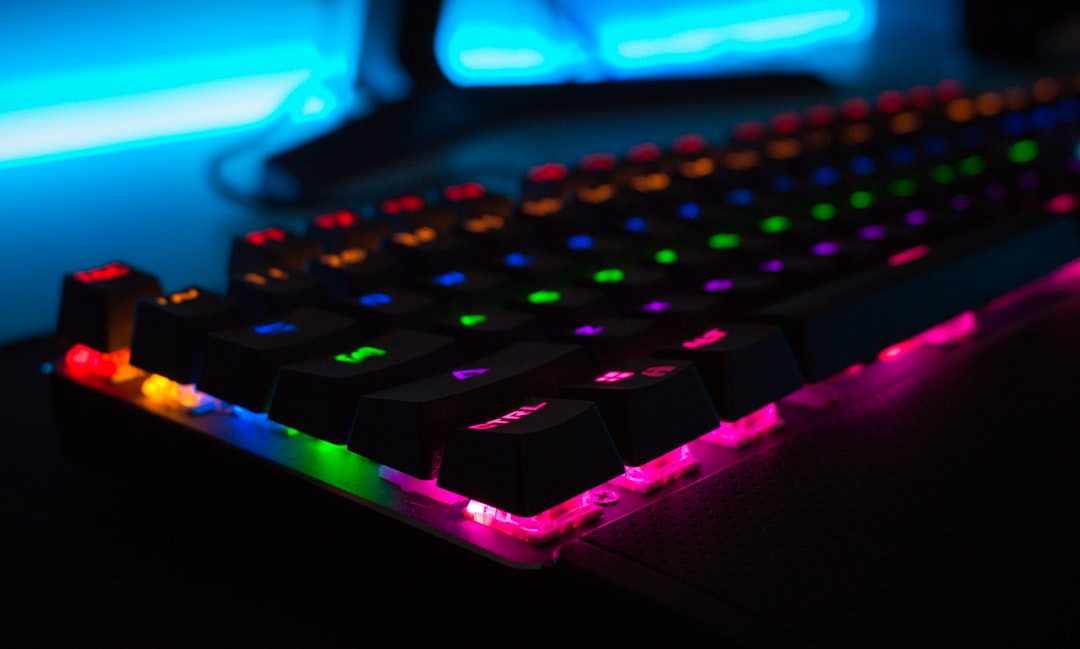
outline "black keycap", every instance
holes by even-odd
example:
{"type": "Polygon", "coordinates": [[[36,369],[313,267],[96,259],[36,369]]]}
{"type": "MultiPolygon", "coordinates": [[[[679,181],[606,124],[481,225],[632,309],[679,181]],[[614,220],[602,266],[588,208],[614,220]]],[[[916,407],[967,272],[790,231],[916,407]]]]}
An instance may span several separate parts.
{"type": "Polygon", "coordinates": [[[85,345],[99,352],[109,353],[130,347],[137,302],[144,297],[156,297],[163,293],[157,277],[124,263],[115,261],[96,268],[70,273],[64,277],[57,326],[57,336],[66,342],[85,345]]]}
{"type": "Polygon", "coordinates": [[[518,516],[534,516],[621,475],[625,469],[596,405],[589,401],[558,398],[536,398],[513,402],[513,406],[494,411],[494,416],[453,430],[448,437],[436,484],[440,487],[518,516]]]}
{"type": "Polygon", "coordinates": [[[551,333],[549,339],[553,341],[580,345],[586,350],[594,367],[599,368],[611,363],[638,356],[645,356],[653,352],[657,346],[659,331],[657,324],[650,319],[638,317],[600,317],[586,319],[578,326],[551,333]]]}
{"type": "Polygon", "coordinates": [[[584,352],[580,346],[542,342],[526,342],[516,344],[492,355],[477,359],[452,371],[441,372],[424,379],[365,395],[361,398],[348,446],[353,452],[417,478],[430,479],[435,477],[447,430],[483,416],[493,404],[504,403],[531,393],[554,392],[557,386],[575,379],[586,370],[584,352]]]}
{"type": "Polygon", "coordinates": [[[467,309],[472,309],[483,306],[494,306],[501,302],[510,285],[509,277],[501,274],[463,265],[458,265],[418,277],[414,287],[421,292],[432,295],[447,309],[456,312],[467,309]]]}
{"type": "Polygon", "coordinates": [[[409,381],[434,372],[448,369],[463,360],[460,348],[451,337],[406,330],[396,330],[317,358],[282,365],[279,370],[268,412],[269,419],[336,444],[344,444],[347,440],[360,395],[409,381]]]}
{"type": "Polygon", "coordinates": [[[331,302],[329,306],[332,310],[357,319],[365,335],[376,335],[398,328],[425,328],[430,320],[442,313],[440,306],[434,297],[387,284],[378,286],[367,292],[342,298],[331,302]]]}
{"type": "Polygon", "coordinates": [[[485,308],[469,311],[458,316],[436,320],[430,326],[431,331],[451,336],[457,340],[470,358],[489,354],[519,341],[539,341],[544,339],[544,333],[534,317],[528,313],[497,308],[485,308]]]}
{"type": "Polygon", "coordinates": [[[279,227],[273,226],[261,230],[249,232],[243,236],[234,238],[231,246],[228,270],[229,274],[241,274],[251,271],[258,272],[268,267],[273,267],[301,271],[305,268],[308,258],[321,254],[323,249],[319,241],[305,234],[297,234],[279,227]]]}
{"type": "Polygon", "coordinates": [[[718,323],[677,345],[667,346],[657,352],[657,357],[687,359],[693,361],[721,418],[727,421],[734,421],[790,394],[803,387],[803,381],[784,335],[779,327],[766,323],[718,323]]]}
{"type": "Polygon", "coordinates": [[[685,360],[642,358],[615,364],[590,380],[565,385],[560,389],[559,396],[595,401],[609,429],[624,463],[631,466],[640,466],[680,446],[696,439],[719,426],[719,416],[693,363],[685,360]]]}
{"type": "Polygon", "coordinates": [[[554,331],[576,326],[590,318],[612,313],[612,309],[603,292],[592,288],[552,284],[524,294],[513,295],[507,299],[506,307],[515,310],[524,311],[534,315],[546,331],[554,331]]]}
{"type": "Polygon", "coordinates": [[[280,318],[211,333],[207,338],[203,362],[197,382],[198,389],[227,402],[258,413],[267,411],[278,368],[285,364],[344,349],[357,341],[357,327],[353,319],[317,308],[303,307],[284,315],[280,318]]]}
{"type": "Polygon", "coordinates": [[[761,310],[756,316],[783,326],[806,380],[814,383],[870,358],[888,346],[907,339],[931,327],[1045,275],[1080,255],[1076,222],[1069,216],[1041,220],[1033,216],[1028,223],[1007,223],[927,246],[910,249],[892,257],[890,263],[812,290],[761,310]]]}
{"type": "Polygon", "coordinates": [[[390,227],[386,223],[364,218],[352,210],[338,210],[316,216],[308,221],[307,235],[319,242],[323,250],[329,253],[338,253],[351,249],[359,249],[371,252],[379,250],[383,239],[390,234],[390,227]]]}
{"type": "Polygon", "coordinates": [[[229,275],[227,294],[237,300],[249,314],[249,318],[253,320],[275,317],[301,306],[318,305],[324,301],[324,288],[320,279],[316,275],[291,268],[270,267],[229,275]]]}
{"type": "Polygon", "coordinates": [[[235,299],[212,292],[200,286],[192,286],[166,296],[140,299],[136,307],[134,327],[132,335],[130,363],[146,371],[155,373],[182,384],[191,384],[197,380],[207,335],[213,331],[239,326],[247,320],[247,315],[235,299]]]}
{"type": "Polygon", "coordinates": [[[392,281],[400,270],[399,259],[387,255],[356,248],[350,248],[337,253],[328,253],[309,259],[307,271],[321,280],[325,294],[330,297],[343,297],[351,295],[360,295],[373,290],[376,286],[392,281]]]}

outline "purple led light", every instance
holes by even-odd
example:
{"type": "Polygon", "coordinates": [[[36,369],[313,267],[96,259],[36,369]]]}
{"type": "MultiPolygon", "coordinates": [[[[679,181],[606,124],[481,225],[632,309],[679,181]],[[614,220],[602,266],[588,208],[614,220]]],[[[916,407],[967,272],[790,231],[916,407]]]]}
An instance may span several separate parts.
{"type": "Polygon", "coordinates": [[[929,219],[929,214],[924,210],[911,210],[905,216],[905,221],[912,226],[920,226],[926,224],[929,219]]]}
{"type": "Polygon", "coordinates": [[[823,241],[813,245],[811,251],[814,255],[821,256],[827,256],[836,254],[840,251],[840,247],[839,243],[832,241],[823,241]]]}
{"type": "Polygon", "coordinates": [[[951,205],[955,211],[962,211],[966,210],[970,207],[971,201],[969,197],[963,194],[954,196],[951,200],[951,205]]]}
{"type": "Polygon", "coordinates": [[[888,232],[884,225],[871,225],[862,228],[858,232],[858,237],[863,240],[875,240],[884,238],[888,232]]]}
{"type": "Polygon", "coordinates": [[[708,292],[717,292],[730,290],[733,286],[733,281],[730,279],[714,279],[704,283],[704,290],[708,292]]]}
{"type": "Polygon", "coordinates": [[[577,335],[595,335],[600,333],[604,330],[603,326],[598,326],[586,325],[575,329],[574,333],[577,335]]]}
{"type": "Polygon", "coordinates": [[[672,306],[670,302],[656,301],[645,303],[642,307],[642,311],[651,312],[660,312],[668,309],[672,306]]]}
{"type": "Polygon", "coordinates": [[[775,259],[761,264],[760,269],[764,272],[780,272],[784,269],[784,265],[782,261],[775,259]]]}

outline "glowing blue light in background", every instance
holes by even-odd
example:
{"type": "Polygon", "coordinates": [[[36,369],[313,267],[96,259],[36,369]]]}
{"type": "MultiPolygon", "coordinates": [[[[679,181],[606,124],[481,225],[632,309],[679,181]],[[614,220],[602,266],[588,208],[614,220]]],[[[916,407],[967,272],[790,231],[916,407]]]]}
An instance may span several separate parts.
{"type": "MultiPolygon", "coordinates": [[[[834,45],[865,42],[876,29],[877,0],[730,0],[726,2],[695,0],[663,3],[641,0],[598,1],[587,3],[525,1],[512,3],[488,3],[477,0],[447,0],[437,35],[436,53],[440,66],[453,83],[464,86],[579,81],[586,82],[620,78],[711,73],[761,65],[812,66],[815,58],[805,55],[834,45]]],[[[823,65],[837,65],[835,57],[823,65]]]]}
{"type": "Polygon", "coordinates": [[[273,11],[257,10],[255,5],[234,0],[148,3],[131,0],[106,0],[84,6],[71,0],[43,0],[0,10],[0,24],[5,25],[0,57],[6,64],[0,78],[0,165],[23,164],[263,125],[284,114],[295,122],[312,121],[353,105],[353,98],[341,93],[356,67],[364,0],[282,0],[273,4],[273,11]]]}

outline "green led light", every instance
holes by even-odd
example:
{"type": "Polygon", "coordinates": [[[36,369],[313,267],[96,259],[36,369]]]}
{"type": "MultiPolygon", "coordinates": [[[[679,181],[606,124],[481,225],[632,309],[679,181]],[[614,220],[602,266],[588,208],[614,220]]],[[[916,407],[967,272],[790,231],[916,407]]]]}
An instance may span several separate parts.
{"type": "Polygon", "coordinates": [[[1032,140],[1024,140],[1011,145],[1007,154],[1010,161],[1017,163],[1025,163],[1033,160],[1039,155],[1039,146],[1032,140]]]}
{"type": "Polygon", "coordinates": [[[543,304],[556,302],[560,300],[562,296],[558,291],[546,290],[539,290],[528,295],[528,302],[536,304],[543,304]]]}
{"type": "Polygon", "coordinates": [[[459,320],[462,325],[467,327],[471,327],[484,322],[487,320],[487,316],[480,314],[469,314],[465,315],[462,315],[459,320]]]}
{"type": "Polygon", "coordinates": [[[623,280],[624,276],[623,270],[611,268],[613,269],[604,269],[596,272],[593,276],[594,281],[598,283],[617,283],[623,280]]]}
{"type": "Polygon", "coordinates": [[[787,217],[781,216],[772,216],[761,220],[760,227],[763,232],[770,233],[775,233],[784,231],[790,229],[790,221],[787,217]]]}
{"type": "Polygon", "coordinates": [[[301,432],[294,428],[283,426],[285,435],[288,437],[294,437],[301,434],[301,432]]]}
{"type": "Polygon", "coordinates": [[[917,184],[913,179],[907,178],[898,178],[893,180],[889,184],[889,191],[892,195],[900,197],[908,197],[914,195],[917,189],[917,184]]]}
{"type": "Polygon", "coordinates": [[[830,220],[834,218],[836,214],[836,208],[832,204],[826,203],[817,203],[811,207],[811,214],[814,219],[824,221],[830,220]]]}
{"type": "Polygon", "coordinates": [[[369,346],[362,346],[350,352],[339,354],[334,357],[337,362],[358,363],[371,356],[382,356],[386,354],[386,350],[380,348],[369,346]]]}
{"type": "Polygon", "coordinates": [[[674,264],[677,260],[677,255],[675,251],[671,249],[664,249],[656,252],[654,258],[657,263],[668,264],[674,264]]]}
{"type": "Polygon", "coordinates": [[[861,209],[872,206],[875,202],[876,198],[873,192],[862,190],[852,192],[850,199],[850,203],[854,208],[861,209]]]}
{"type": "Polygon", "coordinates": [[[950,184],[956,181],[957,174],[956,169],[949,165],[937,165],[931,169],[930,174],[931,178],[936,182],[940,184],[950,184]]]}
{"type": "Polygon", "coordinates": [[[711,236],[708,241],[708,245],[714,249],[735,249],[741,244],[740,235],[732,233],[719,233],[711,236]]]}
{"type": "Polygon", "coordinates": [[[976,155],[971,155],[961,160],[959,164],[960,170],[963,174],[971,176],[977,175],[983,172],[987,166],[985,160],[982,156],[976,155]]]}

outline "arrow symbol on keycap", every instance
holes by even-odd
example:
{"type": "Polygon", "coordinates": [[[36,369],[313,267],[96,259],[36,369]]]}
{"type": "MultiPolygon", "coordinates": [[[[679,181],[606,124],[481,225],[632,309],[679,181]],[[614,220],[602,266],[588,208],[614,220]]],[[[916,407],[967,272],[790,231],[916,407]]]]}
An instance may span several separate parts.
{"type": "Polygon", "coordinates": [[[474,369],[457,370],[452,372],[453,376],[459,380],[465,380],[472,377],[481,375],[487,372],[488,368],[478,368],[474,369]]]}

